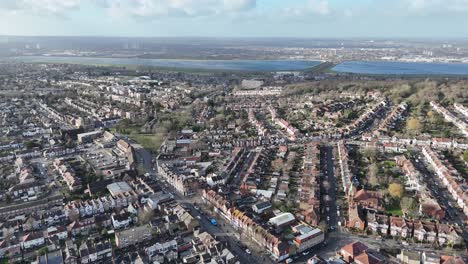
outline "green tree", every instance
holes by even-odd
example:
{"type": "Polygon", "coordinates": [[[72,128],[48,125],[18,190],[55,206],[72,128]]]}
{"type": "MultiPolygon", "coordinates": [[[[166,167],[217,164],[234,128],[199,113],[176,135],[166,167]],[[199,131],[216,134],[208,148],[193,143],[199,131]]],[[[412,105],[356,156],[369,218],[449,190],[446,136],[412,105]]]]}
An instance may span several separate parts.
{"type": "Polygon", "coordinates": [[[402,197],[404,193],[404,189],[402,185],[398,183],[391,183],[388,188],[389,195],[395,198],[400,198],[402,197]]]}
{"type": "Polygon", "coordinates": [[[416,200],[412,197],[403,197],[400,201],[400,206],[402,210],[405,214],[415,209],[417,205],[417,204],[416,200]]]}
{"type": "Polygon", "coordinates": [[[378,165],[375,162],[368,167],[367,179],[368,177],[368,182],[371,186],[375,186],[379,185],[379,181],[378,177],[379,169],[378,165]]]}
{"type": "Polygon", "coordinates": [[[407,128],[408,132],[409,132],[414,135],[419,134],[421,130],[421,126],[420,121],[416,118],[409,118],[407,122],[407,128]]]}

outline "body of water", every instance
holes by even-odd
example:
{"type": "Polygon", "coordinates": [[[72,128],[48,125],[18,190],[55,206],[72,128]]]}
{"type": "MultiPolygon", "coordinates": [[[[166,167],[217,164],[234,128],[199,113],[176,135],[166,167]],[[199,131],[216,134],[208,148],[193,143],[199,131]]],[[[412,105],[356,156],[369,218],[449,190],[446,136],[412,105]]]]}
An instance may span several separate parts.
{"type": "Polygon", "coordinates": [[[364,74],[380,74],[403,75],[468,75],[468,64],[456,63],[427,63],[405,62],[399,62],[391,61],[393,62],[381,61],[347,61],[336,66],[331,70],[338,72],[364,74]]]}
{"type": "Polygon", "coordinates": [[[321,61],[308,61],[286,60],[194,60],[172,59],[151,59],[129,58],[110,58],[88,57],[69,57],[47,56],[21,56],[14,59],[25,62],[58,63],[71,63],[80,64],[103,65],[132,66],[149,66],[166,68],[185,69],[217,70],[236,71],[299,71],[308,69],[319,65],[321,61]]]}

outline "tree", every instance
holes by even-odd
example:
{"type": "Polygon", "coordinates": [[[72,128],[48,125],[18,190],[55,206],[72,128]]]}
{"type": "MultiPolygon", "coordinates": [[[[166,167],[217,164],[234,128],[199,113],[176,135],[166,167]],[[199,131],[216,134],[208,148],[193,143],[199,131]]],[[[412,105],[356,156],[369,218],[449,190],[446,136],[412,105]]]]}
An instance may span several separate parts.
{"type": "Polygon", "coordinates": [[[368,182],[371,186],[375,186],[379,185],[378,175],[379,171],[379,168],[377,164],[375,162],[368,167],[368,182]]]}
{"type": "Polygon", "coordinates": [[[404,213],[406,214],[407,213],[415,208],[416,208],[416,200],[412,197],[403,197],[400,201],[400,206],[403,212],[404,213]]]}
{"type": "Polygon", "coordinates": [[[421,129],[421,125],[419,120],[416,118],[412,118],[407,121],[407,129],[410,133],[414,135],[419,133],[421,129]]]}
{"type": "Polygon", "coordinates": [[[398,183],[393,183],[389,185],[388,189],[390,196],[394,197],[395,198],[400,198],[402,197],[404,193],[404,189],[402,185],[398,183]]]}
{"type": "Polygon", "coordinates": [[[37,250],[37,255],[42,256],[47,254],[48,252],[48,247],[46,246],[44,247],[43,247],[37,250]]]}
{"type": "Polygon", "coordinates": [[[152,219],[154,215],[154,211],[153,210],[147,211],[140,209],[138,212],[138,222],[141,224],[145,224],[149,223],[152,219]]]}
{"type": "Polygon", "coordinates": [[[436,118],[434,111],[430,110],[432,111],[428,111],[427,116],[432,124],[433,123],[434,123],[436,119],[435,116],[436,118]]]}
{"type": "Polygon", "coordinates": [[[12,202],[12,198],[10,193],[8,193],[7,192],[6,197],[5,199],[7,204],[11,203],[12,202]]]}

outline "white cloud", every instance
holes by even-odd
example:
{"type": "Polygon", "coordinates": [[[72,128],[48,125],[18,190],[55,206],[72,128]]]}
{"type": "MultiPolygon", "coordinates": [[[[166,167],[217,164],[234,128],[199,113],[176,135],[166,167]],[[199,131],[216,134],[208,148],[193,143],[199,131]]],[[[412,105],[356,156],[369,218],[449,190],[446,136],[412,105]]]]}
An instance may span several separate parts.
{"type": "Polygon", "coordinates": [[[423,13],[428,12],[434,13],[445,12],[464,12],[468,11],[468,0],[402,0],[405,7],[409,8],[410,11],[414,11],[423,13]]]}
{"type": "Polygon", "coordinates": [[[224,0],[224,9],[232,11],[243,11],[250,10],[256,7],[256,0],[224,0]]]}
{"type": "Polygon", "coordinates": [[[284,10],[284,15],[291,16],[300,17],[312,15],[326,15],[330,14],[331,10],[328,0],[309,0],[303,5],[290,7],[286,7],[284,10]]]}
{"type": "Polygon", "coordinates": [[[0,3],[0,10],[16,12],[27,12],[36,14],[41,15],[55,15],[62,16],[68,11],[79,8],[81,0],[2,0],[0,3]]]}
{"type": "Polygon", "coordinates": [[[309,10],[313,13],[319,14],[321,15],[325,15],[330,13],[330,8],[328,0],[309,0],[306,7],[309,10]]]}
{"type": "Polygon", "coordinates": [[[0,10],[7,11],[33,13],[39,15],[53,15],[64,16],[70,11],[80,7],[85,4],[92,4],[96,7],[106,10],[112,16],[116,16],[121,17],[127,15],[139,18],[147,18],[151,19],[160,17],[185,16],[195,17],[229,13],[243,12],[255,9],[257,0],[0,0],[0,10]]]}
{"type": "Polygon", "coordinates": [[[154,18],[176,16],[185,16],[194,17],[205,16],[228,13],[247,11],[256,8],[256,0],[127,0],[130,1],[132,6],[129,10],[131,15],[141,18],[154,18]]]}

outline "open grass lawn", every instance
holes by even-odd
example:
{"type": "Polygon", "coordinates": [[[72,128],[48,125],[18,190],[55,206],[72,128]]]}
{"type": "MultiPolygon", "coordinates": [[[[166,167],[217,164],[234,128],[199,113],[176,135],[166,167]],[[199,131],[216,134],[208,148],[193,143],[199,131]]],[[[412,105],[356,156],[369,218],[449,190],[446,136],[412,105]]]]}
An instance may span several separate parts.
{"type": "Polygon", "coordinates": [[[394,205],[392,206],[387,208],[387,213],[392,214],[392,216],[402,216],[403,214],[401,207],[398,205],[394,205]]]}
{"type": "Polygon", "coordinates": [[[145,149],[151,150],[154,151],[158,151],[160,147],[164,140],[164,135],[156,134],[139,134],[133,133],[129,135],[128,136],[128,137],[142,145],[145,149]]]}
{"type": "Polygon", "coordinates": [[[384,167],[389,169],[395,167],[396,167],[397,164],[396,163],[394,160],[387,160],[383,162],[384,167]]]}

